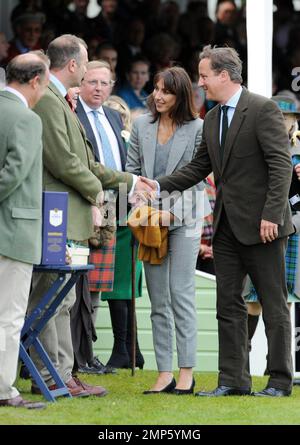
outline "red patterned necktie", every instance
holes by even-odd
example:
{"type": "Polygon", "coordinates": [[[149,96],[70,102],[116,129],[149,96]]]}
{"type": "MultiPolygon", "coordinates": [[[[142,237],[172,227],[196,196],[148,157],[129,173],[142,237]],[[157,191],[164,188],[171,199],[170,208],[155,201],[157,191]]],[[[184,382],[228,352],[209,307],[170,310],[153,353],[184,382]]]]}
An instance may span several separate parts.
{"type": "Polygon", "coordinates": [[[69,94],[66,94],[65,98],[72,112],[75,112],[75,109],[72,102],[70,97],[69,94]]]}

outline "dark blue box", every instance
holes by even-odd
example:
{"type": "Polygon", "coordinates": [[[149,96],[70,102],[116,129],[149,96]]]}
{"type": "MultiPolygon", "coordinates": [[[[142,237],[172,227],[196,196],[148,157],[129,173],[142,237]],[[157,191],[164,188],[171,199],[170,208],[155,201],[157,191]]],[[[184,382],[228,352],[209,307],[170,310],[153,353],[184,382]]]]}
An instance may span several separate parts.
{"type": "Polygon", "coordinates": [[[51,192],[47,191],[43,193],[43,220],[42,243],[42,258],[41,265],[65,265],[66,253],[67,222],[68,204],[68,192],[51,192]]]}

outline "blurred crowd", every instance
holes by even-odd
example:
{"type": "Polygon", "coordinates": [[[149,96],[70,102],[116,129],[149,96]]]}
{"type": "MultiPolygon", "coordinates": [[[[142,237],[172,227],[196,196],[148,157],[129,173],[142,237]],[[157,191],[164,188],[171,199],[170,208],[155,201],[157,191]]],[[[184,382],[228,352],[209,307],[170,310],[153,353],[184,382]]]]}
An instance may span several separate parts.
{"type": "MultiPolygon", "coordinates": [[[[64,33],[74,34],[84,39],[88,46],[89,60],[104,59],[110,63],[116,80],[114,92],[120,94],[131,108],[143,109],[145,105],[145,98],[152,90],[152,82],[154,74],[161,69],[175,65],[184,66],[195,85],[198,79],[198,63],[199,53],[205,44],[227,45],[236,49],[244,63],[243,68],[244,83],[247,83],[247,49],[245,1],[240,9],[233,0],[219,0],[216,9],[214,22],[208,15],[207,2],[196,0],[189,0],[185,12],[181,13],[178,3],[173,0],[164,1],[158,0],[97,0],[101,11],[96,17],[90,18],[87,13],[90,0],[54,0],[50,1],[38,0],[21,0],[13,10],[10,18],[14,35],[13,39],[8,43],[4,34],[0,32],[0,66],[5,66],[15,55],[35,49],[46,49],[50,41],[64,33]]],[[[291,90],[293,79],[297,74],[292,75],[292,68],[300,66],[300,35],[299,12],[295,11],[292,0],[274,0],[274,33],[273,56],[273,95],[280,90],[291,90]]],[[[198,104],[203,116],[206,110],[202,109],[203,99],[200,93],[196,92],[199,98],[198,104]]],[[[210,108],[211,104],[207,103],[205,108],[210,108]]]]}

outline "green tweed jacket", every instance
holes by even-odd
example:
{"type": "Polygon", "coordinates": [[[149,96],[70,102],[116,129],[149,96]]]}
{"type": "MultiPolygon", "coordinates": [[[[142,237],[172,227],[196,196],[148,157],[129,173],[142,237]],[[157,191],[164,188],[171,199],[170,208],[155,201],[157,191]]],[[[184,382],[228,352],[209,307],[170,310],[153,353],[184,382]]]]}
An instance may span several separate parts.
{"type": "Polygon", "coordinates": [[[25,107],[24,103],[16,95],[5,91],[0,93],[0,219],[0,255],[30,264],[40,263],[41,253],[41,212],[42,190],[42,126],[40,118],[31,110],[25,107]]]}
{"type": "Polygon", "coordinates": [[[83,128],[75,113],[72,112],[64,97],[60,93],[53,83],[50,83],[46,93],[36,106],[34,111],[40,116],[43,124],[43,161],[44,165],[43,182],[44,190],[69,192],[68,223],[68,238],[79,241],[86,240],[92,236],[93,230],[91,204],[95,204],[98,193],[105,189],[113,189],[118,190],[119,183],[125,183],[130,190],[132,183],[132,176],[127,173],[114,171],[94,161],[94,158],[83,128]]]}

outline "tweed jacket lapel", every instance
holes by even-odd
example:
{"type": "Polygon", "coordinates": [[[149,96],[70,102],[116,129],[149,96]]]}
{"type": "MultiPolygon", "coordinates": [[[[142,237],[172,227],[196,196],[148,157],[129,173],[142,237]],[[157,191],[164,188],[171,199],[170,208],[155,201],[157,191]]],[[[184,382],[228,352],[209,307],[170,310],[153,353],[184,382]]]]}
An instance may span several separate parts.
{"type": "Polygon", "coordinates": [[[146,172],[146,176],[153,179],[156,147],[157,142],[158,120],[156,122],[149,125],[144,138],[143,148],[144,162],[144,167],[146,172]]]}
{"type": "Polygon", "coordinates": [[[76,111],[78,118],[83,126],[85,130],[87,139],[90,144],[91,144],[92,150],[93,153],[97,162],[100,162],[97,146],[97,144],[95,136],[89,120],[85,111],[84,110],[80,100],[78,100],[76,111]]]}
{"type": "Polygon", "coordinates": [[[78,127],[84,138],[85,139],[86,139],[86,135],[85,131],[76,114],[77,113],[72,112],[72,111],[66,100],[52,82],[49,83],[49,88],[57,97],[60,100],[64,107],[66,111],[70,117],[73,121],[78,127]]]}
{"type": "Polygon", "coordinates": [[[208,145],[210,149],[210,154],[213,154],[217,168],[221,173],[221,168],[220,145],[219,137],[220,127],[220,108],[217,104],[210,112],[205,119],[206,121],[205,130],[205,135],[208,145]]]}
{"type": "Polygon", "coordinates": [[[224,150],[224,154],[222,166],[221,171],[223,172],[226,166],[232,148],[241,126],[246,116],[246,111],[248,107],[248,99],[249,93],[244,87],[236,108],[230,125],[227,134],[224,150]]]}

